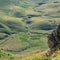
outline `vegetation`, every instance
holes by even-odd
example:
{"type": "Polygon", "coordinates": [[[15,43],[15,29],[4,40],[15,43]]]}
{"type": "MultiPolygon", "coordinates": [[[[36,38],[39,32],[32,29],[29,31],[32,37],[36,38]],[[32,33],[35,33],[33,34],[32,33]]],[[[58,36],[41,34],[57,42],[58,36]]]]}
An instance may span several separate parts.
{"type": "Polygon", "coordinates": [[[0,0],[0,60],[57,60],[55,59],[59,60],[60,54],[59,56],[60,51],[59,53],[55,53],[57,54],[56,57],[50,58],[49,56],[48,58],[43,56],[43,57],[41,57],[41,53],[43,55],[43,50],[45,54],[45,50],[49,49],[48,48],[47,41],[48,40],[47,37],[48,34],[51,33],[51,32],[56,26],[58,22],[59,24],[60,20],[60,0],[47,0],[49,1],[45,0],[0,0]]]}

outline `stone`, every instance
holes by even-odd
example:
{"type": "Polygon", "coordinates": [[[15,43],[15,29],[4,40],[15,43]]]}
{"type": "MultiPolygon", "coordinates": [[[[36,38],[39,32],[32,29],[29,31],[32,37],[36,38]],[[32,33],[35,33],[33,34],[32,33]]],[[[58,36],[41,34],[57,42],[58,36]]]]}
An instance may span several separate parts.
{"type": "Polygon", "coordinates": [[[56,29],[53,30],[52,33],[48,35],[48,45],[50,50],[49,52],[47,52],[47,57],[48,55],[50,56],[51,55],[57,50],[57,48],[60,48],[60,23],[57,25],[56,29]],[[49,54],[51,54],[49,55],[49,54]]]}

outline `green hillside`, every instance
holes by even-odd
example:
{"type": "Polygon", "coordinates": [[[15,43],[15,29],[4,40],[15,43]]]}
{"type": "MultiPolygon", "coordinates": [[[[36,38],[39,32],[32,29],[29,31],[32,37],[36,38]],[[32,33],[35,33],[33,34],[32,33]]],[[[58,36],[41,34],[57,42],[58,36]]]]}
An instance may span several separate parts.
{"type": "MultiPolygon", "coordinates": [[[[52,30],[55,29],[56,25],[60,22],[60,0],[0,0],[0,50],[2,50],[1,55],[0,53],[1,57],[0,55],[1,59],[0,60],[22,60],[26,55],[26,58],[31,58],[30,55],[31,55],[35,56],[37,52],[38,53],[39,52],[38,56],[39,55],[41,54],[39,53],[48,49],[47,40],[48,40],[47,37],[49,33],[51,33],[52,30]]],[[[41,58],[37,59],[34,58],[33,60],[36,59],[34,60],[38,60],[41,58]]]]}

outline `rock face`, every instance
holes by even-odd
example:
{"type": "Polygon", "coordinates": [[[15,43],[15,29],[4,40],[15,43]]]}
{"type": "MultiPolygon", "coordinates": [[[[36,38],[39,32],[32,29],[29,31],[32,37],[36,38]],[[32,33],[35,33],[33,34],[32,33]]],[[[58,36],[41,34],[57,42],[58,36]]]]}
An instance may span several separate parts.
{"type": "Polygon", "coordinates": [[[60,47],[60,23],[59,23],[56,28],[56,29],[53,30],[51,34],[48,35],[48,45],[50,49],[50,52],[49,51],[48,55],[51,54],[50,55],[56,51],[58,47],[59,49],[60,47]]]}

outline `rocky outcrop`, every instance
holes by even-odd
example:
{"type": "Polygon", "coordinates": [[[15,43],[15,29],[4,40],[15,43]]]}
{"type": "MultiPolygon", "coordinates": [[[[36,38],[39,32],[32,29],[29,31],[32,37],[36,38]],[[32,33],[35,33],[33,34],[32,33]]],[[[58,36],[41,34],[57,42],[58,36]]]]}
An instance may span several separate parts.
{"type": "Polygon", "coordinates": [[[56,28],[56,29],[53,30],[52,33],[48,35],[48,45],[50,49],[50,50],[47,54],[47,56],[49,56],[53,54],[57,49],[57,48],[60,49],[60,23],[59,23],[56,28]]]}

